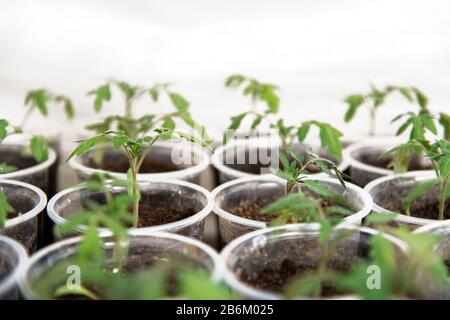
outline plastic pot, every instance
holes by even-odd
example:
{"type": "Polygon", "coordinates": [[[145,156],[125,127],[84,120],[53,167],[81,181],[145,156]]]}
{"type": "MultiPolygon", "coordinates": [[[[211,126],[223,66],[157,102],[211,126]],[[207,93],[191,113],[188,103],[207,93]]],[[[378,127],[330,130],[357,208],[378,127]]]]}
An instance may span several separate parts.
{"type": "MultiPolygon", "coordinates": [[[[253,139],[248,139],[234,140],[216,149],[211,160],[214,167],[219,173],[219,182],[224,183],[234,179],[246,177],[255,177],[262,174],[267,174],[271,172],[271,167],[279,165],[278,160],[279,143],[277,139],[271,138],[272,139],[257,138],[253,139]]],[[[348,166],[345,162],[331,158],[324,149],[314,145],[297,144],[292,147],[305,155],[308,148],[312,148],[314,152],[323,157],[333,160],[341,171],[345,171],[348,166]]],[[[321,173],[311,172],[311,175],[324,175],[321,173]]]]}
{"type": "Polygon", "coordinates": [[[50,188],[49,181],[49,170],[56,160],[56,152],[51,148],[49,148],[48,160],[38,164],[33,157],[24,151],[28,148],[27,144],[20,142],[15,143],[9,142],[2,142],[0,145],[0,163],[4,162],[19,169],[16,171],[4,174],[0,174],[0,180],[9,179],[23,181],[39,188],[47,194],[50,188]]]}
{"type": "MultiPolygon", "coordinates": [[[[267,227],[266,222],[249,219],[235,214],[237,208],[243,204],[256,205],[261,208],[275,201],[286,194],[286,182],[280,178],[274,175],[261,175],[261,176],[241,178],[226,183],[218,187],[212,191],[212,197],[214,201],[214,212],[218,217],[220,238],[223,246],[232,240],[246,233],[259,229],[267,227]]],[[[348,188],[344,189],[337,179],[326,177],[315,176],[310,178],[325,185],[348,201],[357,211],[352,215],[345,218],[344,222],[351,224],[361,224],[362,219],[369,214],[372,208],[372,201],[369,195],[362,189],[350,183],[345,184],[348,188]]]]}
{"type": "MultiPolygon", "coordinates": [[[[138,229],[150,232],[164,231],[182,234],[197,239],[203,239],[204,233],[205,218],[212,211],[213,203],[209,192],[205,189],[195,184],[179,180],[168,180],[144,181],[139,182],[141,194],[140,207],[140,218],[146,217],[154,225],[138,229]],[[156,224],[159,221],[164,223],[156,224]]],[[[84,206],[83,202],[88,199],[96,201],[100,203],[104,203],[105,199],[103,192],[93,192],[85,188],[78,186],[61,191],[50,200],[48,206],[47,211],[50,218],[55,224],[63,224],[68,217],[83,210],[84,206]]],[[[126,193],[125,187],[111,187],[112,195],[126,193]]],[[[78,231],[83,232],[84,228],[80,228],[78,231]]]]}
{"type": "MultiPolygon", "coordinates": [[[[442,258],[447,267],[450,273],[450,220],[445,220],[447,221],[442,221],[428,224],[417,229],[413,233],[428,233],[440,236],[442,240],[434,247],[434,251],[442,258]]],[[[438,288],[434,287],[431,288],[433,291],[436,299],[441,299],[450,300],[450,285],[448,284],[438,288]]]]}
{"type": "Polygon", "coordinates": [[[18,282],[19,276],[22,271],[27,259],[27,255],[25,250],[22,245],[7,237],[0,235],[0,300],[13,300],[18,299],[18,282]]]}
{"type": "MultiPolygon", "coordinates": [[[[196,240],[179,235],[162,232],[154,232],[150,233],[142,230],[132,230],[127,253],[124,263],[124,272],[131,274],[144,271],[154,266],[156,262],[175,261],[188,261],[196,267],[203,269],[210,273],[212,281],[219,281],[221,273],[219,266],[218,254],[209,246],[196,240]]],[[[60,266],[64,266],[76,256],[81,237],[77,237],[64,240],[56,243],[41,250],[32,256],[24,267],[20,277],[20,288],[23,295],[26,299],[38,299],[40,293],[36,291],[40,283],[51,270],[60,266]]],[[[102,236],[105,259],[104,263],[106,268],[110,267],[112,261],[114,244],[108,237],[102,236]]],[[[54,288],[59,287],[71,275],[65,273],[64,269],[64,273],[57,281],[64,281],[62,282],[54,283],[54,288]]],[[[83,274],[81,269],[81,280],[83,274]]]]}
{"type": "MultiPolygon", "coordinates": [[[[322,249],[318,239],[320,227],[316,224],[299,224],[273,227],[255,231],[236,239],[227,245],[220,253],[224,280],[232,289],[244,297],[250,299],[283,299],[281,288],[301,274],[300,269],[304,272],[313,271],[318,267],[322,249]]],[[[329,259],[328,267],[335,270],[344,271],[349,269],[355,259],[367,257],[370,247],[369,237],[378,234],[376,230],[348,225],[344,225],[337,228],[351,234],[341,240],[329,259]]],[[[408,247],[401,241],[389,235],[384,236],[393,242],[400,256],[408,247]]],[[[341,298],[345,296],[326,296],[326,298],[341,298]]]]}
{"type": "MultiPolygon", "coordinates": [[[[394,174],[394,172],[387,167],[392,158],[387,157],[379,158],[383,153],[405,142],[396,137],[386,137],[384,138],[374,138],[353,144],[344,149],[344,161],[350,165],[349,171],[352,182],[362,187],[363,187],[371,181],[381,177],[394,174]]],[[[430,170],[430,165],[424,158],[420,158],[413,154],[409,168],[409,171],[418,170],[430,170]]]]}
{"type": "MultiPolygon", "coordinates": [[[[162,141],[155,144],[144,162],[138,175],[138,180],[142,181],[146,181],[158,179],[179,179],[199,184],[201,175],[209,165],[209,156],[207,152],[199,146],[189,143],[173,141],[162,141]]],[[[78,157],[73,158],[69,161],[69,165],[76,170],[78,176],[81,181],[85,180],[94,173],[103,172],[120,179],[126,179],[126,173],[129,167],[129,163],[125,153],[110,146],[106,146],[102,147],[103,154],[101,164],[95,160],[95,150],[78,157]]]]}
{"type": "MultiPolygon", "coordinates": [[[[395,212],[399,213],[404,213],[403,207],[403,200],[411,190],[415,186],[421,182],[435,178],[436,176],[434,171],[414,171],[406,173],[388,176],[376,179],[370,183],[364,188],[372,198],[374,203],[373,211],[379,213],[390,213],[395,212]]],[[[396,222],[400,225],[413,229],[436,222],[438,218],[439,195],[438,188],[434,188],[413,201],[411,208],[411,216],[400,214],[396,218],[396,222]],[[432,215],[436,218],[431,218],[432,215]]],[[[450,216],[448,205],[447,209],[446,218],[450,216]]]]}
{"type": "Polygon", "coordinates": [[[1,232],[1,233],[18,241],[30,252],[36,251],[38,235],[38,217],[43,215],[47,202],[47,198],[44,192],[38,188],[29,184],[23,182],[10,180],[0,180],[0,190],[6,194],[8,201],[15,210],[15,216],[6,220],[5,227],[1,232]]]}

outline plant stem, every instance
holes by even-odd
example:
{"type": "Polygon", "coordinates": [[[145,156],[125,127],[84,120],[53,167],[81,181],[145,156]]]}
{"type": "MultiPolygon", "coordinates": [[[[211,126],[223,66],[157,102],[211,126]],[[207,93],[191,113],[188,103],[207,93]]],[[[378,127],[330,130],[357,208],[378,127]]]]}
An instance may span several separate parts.
{"type": "Polygon", "coordinates": [[[445,212],[446,201],[445,192],[450,177],[447,177],[444,181],[441,186],[439,208],[439,220],[444,220],[445,212]]]}
{"type": "Polygon", "coordinates": [[[132,185],[133,203],[133,227],[138,227],[139,219],[139,201],[138,192],[137,187],[138,189],[137,176],[137,172],[136,168],[135,161],[133,161],[133,165],[131,166],[132,176],[132,181],[133,187],[132,185]]]}
{"type": "Polygon", "coordinates": [[[370,120],[369,135],[371,136],[375,136],[376,128],[376,108],[374,107],[372,107],[370,111],[370,120]]]}
{"type": "Polygon", "coordinates": [[[30,106],[27,110],[23,118],[22,119],[20,127],[23,128],[27,122],[33,111],[34,107],[32,106],[30,106]]]}

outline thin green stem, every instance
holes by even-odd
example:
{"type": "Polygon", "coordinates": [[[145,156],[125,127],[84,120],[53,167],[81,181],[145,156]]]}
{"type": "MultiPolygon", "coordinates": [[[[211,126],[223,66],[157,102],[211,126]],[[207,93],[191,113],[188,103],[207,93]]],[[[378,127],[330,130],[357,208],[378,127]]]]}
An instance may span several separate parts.
{"type": "Polygon", "coordinates": [[[376,130],[376,108],[374,107],[372,107],[370,111],[370,120],[369,135],[371,136],[375,136],[376,130]]]}

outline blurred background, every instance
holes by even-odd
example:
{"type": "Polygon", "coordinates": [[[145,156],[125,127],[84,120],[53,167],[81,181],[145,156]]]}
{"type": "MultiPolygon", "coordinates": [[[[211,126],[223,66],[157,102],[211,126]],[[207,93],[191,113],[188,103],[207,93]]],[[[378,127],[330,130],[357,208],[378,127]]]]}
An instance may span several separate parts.
{"type": "MultiPolygon", "coordinates": [[[[348,94],[367,90],[371,81],[380,87],[387,84],[414,85],[422,89],[430,98],[430,105],[432,109],[450,110],[450,2],[446,0],[402,0],[392,1],[344,0],[336,1],[314,0],[231,0],[223,1],[201,0],[115,0],[66,0],[12,1],[0,0],[0,116],[19,122],[25,110],[23,103],[25,91],[42,86],[68,95],[74,100],[77,111],[76,120],[70,123],[64,118],[62,110],[56,110],[48,120],[36,116],[32,126],[61,129],[67,142],[73,140],[84,124],[93,121],[92,99],[85,94],[111,76],[134,83],[149,85],[155,82],[170,82],[176,84],[176,89],[190,100],[193,115],[214,130],[226,127],[229,117],[250,105],[239,93],[224,90],[223,83],[227,74],[239,72],[281,86],[281,114],[293,122],[317,118],[331,122],[349,135],[367,132],[367,114],[361,110],[353,124],[345,125],[342,119],[346,108],[342,100],[348,94]]],[[[388,101],[389,107],[380,112],[379,129],[382,134],[392,132],[388,121],[405,106],[402,100],[393,98],[388,101]]],[[[114,99],[113,103],[101,115],[107,115],[120,107],[120,99],[114,99]]],[[[149,104],[141,106],[142,110],[155,107],[149,104]]]]}

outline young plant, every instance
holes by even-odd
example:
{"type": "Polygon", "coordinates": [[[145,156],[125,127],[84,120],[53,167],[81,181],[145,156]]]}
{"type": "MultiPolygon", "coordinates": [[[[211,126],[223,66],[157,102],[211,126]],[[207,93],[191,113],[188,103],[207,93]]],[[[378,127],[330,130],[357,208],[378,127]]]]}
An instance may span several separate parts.
{"type": "Polygon", "coordinates": [[[258,111],[254,108],[231,118],[231,122],[226,133],[224,134],[223,143],[226,144],[229,140],[240,127],[244,119],[251,116],[253,119],[249,130],[256,130],[261,124],[263,120],[268,123],[270,128],[276,129],[280,139],[281,147],[285,150],[292,147],[295,141],[304,142],[309,132],[311,127],[317,127],[319,130],[319,135],[322,147],[328,148],[331,155],[339,159],[342,157],[342,146],[340,140],[342,133],[328,123],[312,120],[303,122],[297,126],[286,125],[283,119],[273,120],[268,116],[277,114],[279,110],[279,97],[277,92],[278,87],[272,84],[262,83],[254,79],[245,77],[241,75],[232,75],[225,82],[225,87],[237,88],[243,86],[243,94],[252,96],[252,102],[261,101],[267,105],[266,110],[258,111]]]}
{"type": "Polygon", "coordinates": [[[406,167],[409,160],[408,155],[412,152],[421,153],[425,153],[426,157],[431,161],[436,177],[436,178],[422,182],[415,186],[403,200],[405,211],[407,215],[411,215],[410,210],[413,201],[430,190],[435,187],[439,187],[439,210],[438,219],[443,220],[445,215],[446,201],[449,196],[450,198],[450,141],[442,139],[432,143],[426,140],[412,140],[407,143],[403,144],[392,149],[387,152],[389,154],[394,154],[394,158],[398,167],[406,167]]]}
{"type": "Polygon", "coordinates": [[[6,193],[1,190],[0,191],[0,232],[5,226],[6,221],[8,218],[8,214],[11,214],[15,212],[14,208],[12,206],[8,201],[6,194],[6,193]]]}
{"type": "Polygon", "coordinates": [[[208,144],[199,140],[193,136],[180,131],[175,131],[162,127],[164,128],[154,129],[151,135],[146,135],[139,138],[135,139],[127,135],[126,131],[118,131],[110,130],[81,141],[78,147],[68,156],[67,161],[73,157],[82,155],[101,143],[109,142],[117,149],[122,149],[126,155],[129,161],[128,178],[128,189],[133,199],[133,227],[138,227],[139,221],[139,205],[140,195],[137,177],[141,167],[155,143],[160,139],[164,140],[174,138],[180,138],[203,146],[208,148],[208,144]]]}
{"type": "Polygon", "coordinates": [[[368,106],[370,113],[370,118],[369,135],[374,136],[376,133],[376,120],[377,112],[381,106],[383,106],[387,97],[391,94],[397,92],[409,102],[411,103],[415,103],[420,107],[421,111],[426,111],[428,102],[428,98],[424,94],[424,93],[415,87],[411,86],[406,87],[389,85],[382,89],[378,88],[371,84],[371,90],[367,93],[349,95],[344,100],[348,107],[344,117],[345,122],[350,122],[354,117],[358,109],[364,105],[368,106]]]}
{"type": "Polygon", "coordinates": [[[323,172],[338,179],[345,188],[344,173],[340,172],[334,163],[326,159],[318,157],[310,150],[306,151],[310,159],[306,161],[304,155],[296,151],[291,149],[286,157],[282,152],[279,156],[283,167],[274,173],[281,178],[286,180],[286,191],[287,195],[266,207],[260,213],[277,216],[270,224],[272,225],[282,225],[288,223],[297,223],[320,222],[328,227],[341,221],[340,217],[330,218],[332,214],[345,215],[352,214],[351,207],[346,201],[327,187],[315,181],[308,178],[308,167],[313,166],[317,167],[323,172]],[[318,194],[322,199],[318,199],[311,194],[318,194]],[[324,201],[329,203],[331,205],[324,205],[324,201]],[[292,159],[292,163],[288,161],[288,157],[292,159]]]}
{"type": "Polygon", "coordinates": [[[133,140],[137,140],[139,136],[144,136],[153,129],[163,127],[169,130],[175,130],[177,118],[198,132],[202,139],[209,140],[205,128],[194,120],[190,114],[189,109],[189,102],[181,95],[171,90],[170,85],[166,83],[156,84],[151,87],[144,87],[130,84],[124,81],[110,80],[104,84],[89,92],[87,94],[95,97],[93,105],[94,109],[97,113],[101,111],[105,102],[109,102],[112,98],[111,87],[116,87],[123,94],[124,100],[124,111],[122,115],[118,115],[108,116],[100,122],[89,125],[86,128],[97,133],[102,133],[109,130],[118,130],[122,131],[133,140]],[[141,117],[135,117],[134,111],[137,102],[148,96],[153,103],[158,103],[163,95],[167,96],[174,108],[174,111],[167,113],[147,113],[141,117]]]}
{"type": "MultiPolygon", "coordinates": [[[[33,112],[37,110],[44,116],[48,116],[48,107],[51,103],[63,105],[67,118],[72,119],[74,115],[74,111],[72,101],[67,96],[55,94],[45,89],[36,89],[27,92],[25,98],[25,104],[28,108],[21,122],[21,126],[13,126],[8,120],[0,118],[0,143],[8,136],[17,134],[21,134],[25,131],[23,129],[33,112]]],[[[30,141],[29,148],[32,155],[37,162],[43,162],[48,159],[48,141],[43,135],[32,135],[30,141]]],[[[9,173],[18,169],[15,167],[4,163],[0,163],[0,174],[9,173]]]]}

